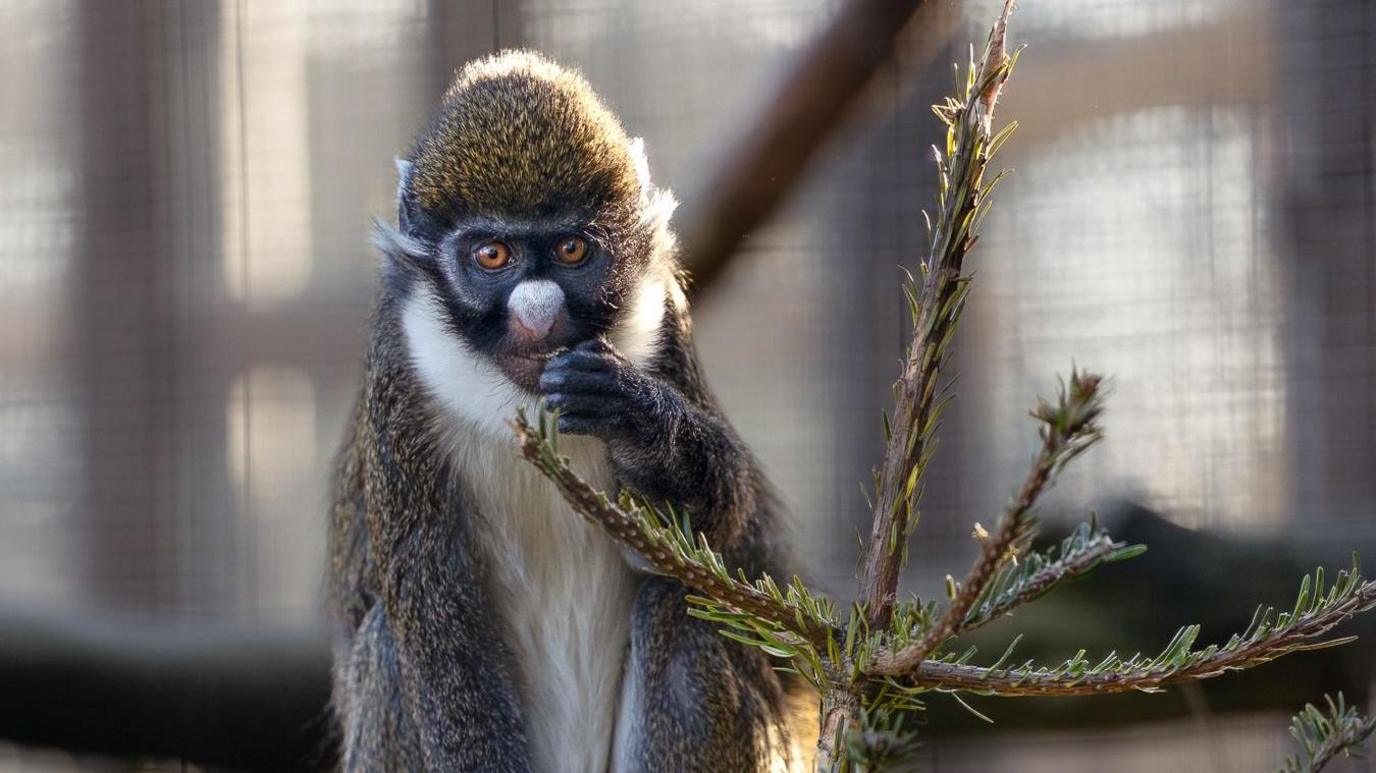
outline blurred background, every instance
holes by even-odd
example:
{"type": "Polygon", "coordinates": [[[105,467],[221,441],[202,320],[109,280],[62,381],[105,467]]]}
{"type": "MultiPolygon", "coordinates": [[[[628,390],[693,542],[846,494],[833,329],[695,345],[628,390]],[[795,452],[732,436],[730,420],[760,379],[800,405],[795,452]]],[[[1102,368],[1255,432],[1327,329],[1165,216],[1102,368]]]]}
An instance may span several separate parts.
{"type": "MultiPolygon", "coordinates": [[[[692,207],[798,55],[838,11],[838,0],[375,0],[146,2],[5,0],[0,5],[0,478],[0,646],[37,658],[47,635],[141,646],[170,641],[278,640],[309,654],[319,640],[327,469],[358,382],[377,258],[366,244],[370,217],[392,218],[393,169],[459,64],[500,47],[531,46],[581,70],[648,149],[654,176],[692,207]]],[[[1107,437],[1056,489],[1045,514],[1051,532],[1095,512],[1153,551],[988,634],[999,650],[1012,629],[1041,633],[1046,654],[1159,648],[1176,626],[1203,616],[1206,639],[1245,625],[1256,602],[1286,603],[1304,569],[1376,547],[1376,4],[1354,0],[1022,0],[1011,38],[1027,46],[1000,113],[1021,123],[1002,160],[1017,172],[1002,184],[975,258],[976,283],[957,358],[959,398],[947,414],[906,585],[932,595],[972,557],[971,522],[992,523],[1025,470],[1036,440],[1027,411],[1074,362],[1113,376],[1107,437]]],[[[748,233],[727,269],[701,288],[694,316],[710,382],[790,505],[803,558],[821,585],[846,598],[868,514],[861,489],[881,451],[880,418],[907,334],[898,281],[923,251],[922,215],[935,193],[929,147],[940,135],[928,107],[951,88],[950,64],[985,35],[995,2],[932,0],[846,113],[774,217],[748,233]]],[[[1098,703],[981,702],[999,724],[975,727],[954,703],[934,699],[924,770],[1048,770],[1261,770],[1287,752],[1286,717],[1330,688],[1366,700],[1373,652],[1363,642],[1194,690],[1098,703]]],[[[128,767],[107,748],[56,751],[51,736],[23,731],[34,694],[58,704],[82,700],[84,674],[57,688],[29,682],[0,699],[0,769],[47,771],[128,767]]]]}

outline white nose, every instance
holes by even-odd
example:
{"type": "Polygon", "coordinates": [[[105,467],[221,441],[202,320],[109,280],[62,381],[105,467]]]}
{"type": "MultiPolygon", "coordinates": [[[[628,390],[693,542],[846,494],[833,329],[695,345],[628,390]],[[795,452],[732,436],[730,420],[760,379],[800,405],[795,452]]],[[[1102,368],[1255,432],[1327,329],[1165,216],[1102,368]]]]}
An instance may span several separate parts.
{"type": "Polygon", "coordinates": [[[549,280],[541,279],[522,282],[514,288],[509,297],[507,304],[518,333],[531,340],[545,339],[558,320],[563,310],[565,296],[558,284],[549,280]]]}

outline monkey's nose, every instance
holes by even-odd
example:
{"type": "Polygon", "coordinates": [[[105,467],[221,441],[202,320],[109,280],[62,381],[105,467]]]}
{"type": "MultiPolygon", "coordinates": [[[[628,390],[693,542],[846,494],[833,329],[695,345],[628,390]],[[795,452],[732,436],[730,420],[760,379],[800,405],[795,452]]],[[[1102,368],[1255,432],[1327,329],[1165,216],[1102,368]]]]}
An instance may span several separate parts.
{"type": "Polygon", "coordinates": [[[562,289],[555,282],[545,279],[524,281],[515,287],[508,298],[507,306],[511,314],[514,330],[522,337],[535,342],[548,336],[562,314],[565,298],[562,289]]]}

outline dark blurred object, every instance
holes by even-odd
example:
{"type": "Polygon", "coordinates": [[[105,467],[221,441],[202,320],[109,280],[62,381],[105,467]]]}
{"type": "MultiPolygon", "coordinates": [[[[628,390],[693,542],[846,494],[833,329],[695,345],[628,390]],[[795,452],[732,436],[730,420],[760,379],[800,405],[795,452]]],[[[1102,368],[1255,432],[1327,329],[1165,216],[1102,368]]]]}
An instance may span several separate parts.
{"type": "Polygon", "coordinates": [[[129,758],[173,758],[206,765],[258,770],[324,768],[334,763],[334,748],[329,717],[329,651],[322,638],[307,631],[240,629],[226,626],[82,619],[0,609],[0,737],[17,742],[129,758]]]}

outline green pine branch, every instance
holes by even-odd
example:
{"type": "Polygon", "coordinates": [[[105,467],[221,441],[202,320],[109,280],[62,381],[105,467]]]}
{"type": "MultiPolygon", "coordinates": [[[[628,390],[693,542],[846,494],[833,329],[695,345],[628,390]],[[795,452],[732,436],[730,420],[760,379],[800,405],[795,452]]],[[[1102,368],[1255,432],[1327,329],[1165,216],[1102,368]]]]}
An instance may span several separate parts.
{"type": "Polygon", "coordinates": [[[1273,607],[1259,607],[1246,631],[1231,636],[1225,644],[1194,648],[1201,627],[1197,624],[1181,628],[1156,657],[1137,655],[1124,659],[1113,652],[1096,662],[1086,659],[1084,650],[1054,667],[1036,666],[1031,662],[1008,666],[1009,651],[994,666],[983,668],[967,664],[968,658],[927,659],[908,677],[906,687],[917,690],[957,691],[996,696],[1061,696],[1114,693],[1132,691],[1157,692],[1166,685],[1214,677],[1225,673],[1254,667],[1294,652],[1314,650],[1346,644],[1356,637],[1323,638],[1338,624],[1376,605],[1376,582],[1363,578],[1354,560],[1352,569],[1340,571],[1331,586],[1326,586],[1323,568],[1305,577],[1292,610],[1278,613],[1273,607]]]}
{"type": "Polygon", "coordinates": [[[1347,706],[1340,692],[1336,699],[1326,696],[1327,712],[1309,703],[1293,718],[1290,733],[1301,746],[1301,754],[1289,756],[1280,767],[1280,773],[1317,773],[1339,755],[1354,755],[1357,750],[1376,729],[1376,718],[1362,716],[1355,707],[1347,706]]]}
{"type": "Polygon", "coordinates": [[[994,106],[1017,60],[1006,53],[1006,31],[1013,0],[1007,0],[980,59],[971,57],[958,98],[949,98],[933,110],[947,128],[945,150],[933,149],[940,179],[935,218],[928,218],[929,252],[921,264],[921,282],[910,278],[903,286],[915,330],[896,386],[894,417],[885,416],[886,449],[877,474],[871,533],[862,558],[860,599],[865,608],[869,629],[887,629],[896,599],[897,580],[906,560],[908,540],[918,521],[925,469],[935,447],[935,433],[943,410],[952,395],[942,377],[969,293],[969,276],[964,273],[964,260],[978,242],[980,225],[989,210],[992,193],[1003,173],[985,180],[990,160],[1015,128],[1012,123],[996,135],[992,127],[994,106]]]}
{"type": "Polygon", "coordinates": [[[1034,552],[1004,563],[968,612],[961,626],[962,633],[969,633],[1048,593],[1067,582],[1088,574],[1101,565],[1129,559],[1145,553],[1146,545],[1130,545],[1114,541],[1110,535],[1092,522],[1079,524],[1059,545],[1040,552],[1034,552]]]}

